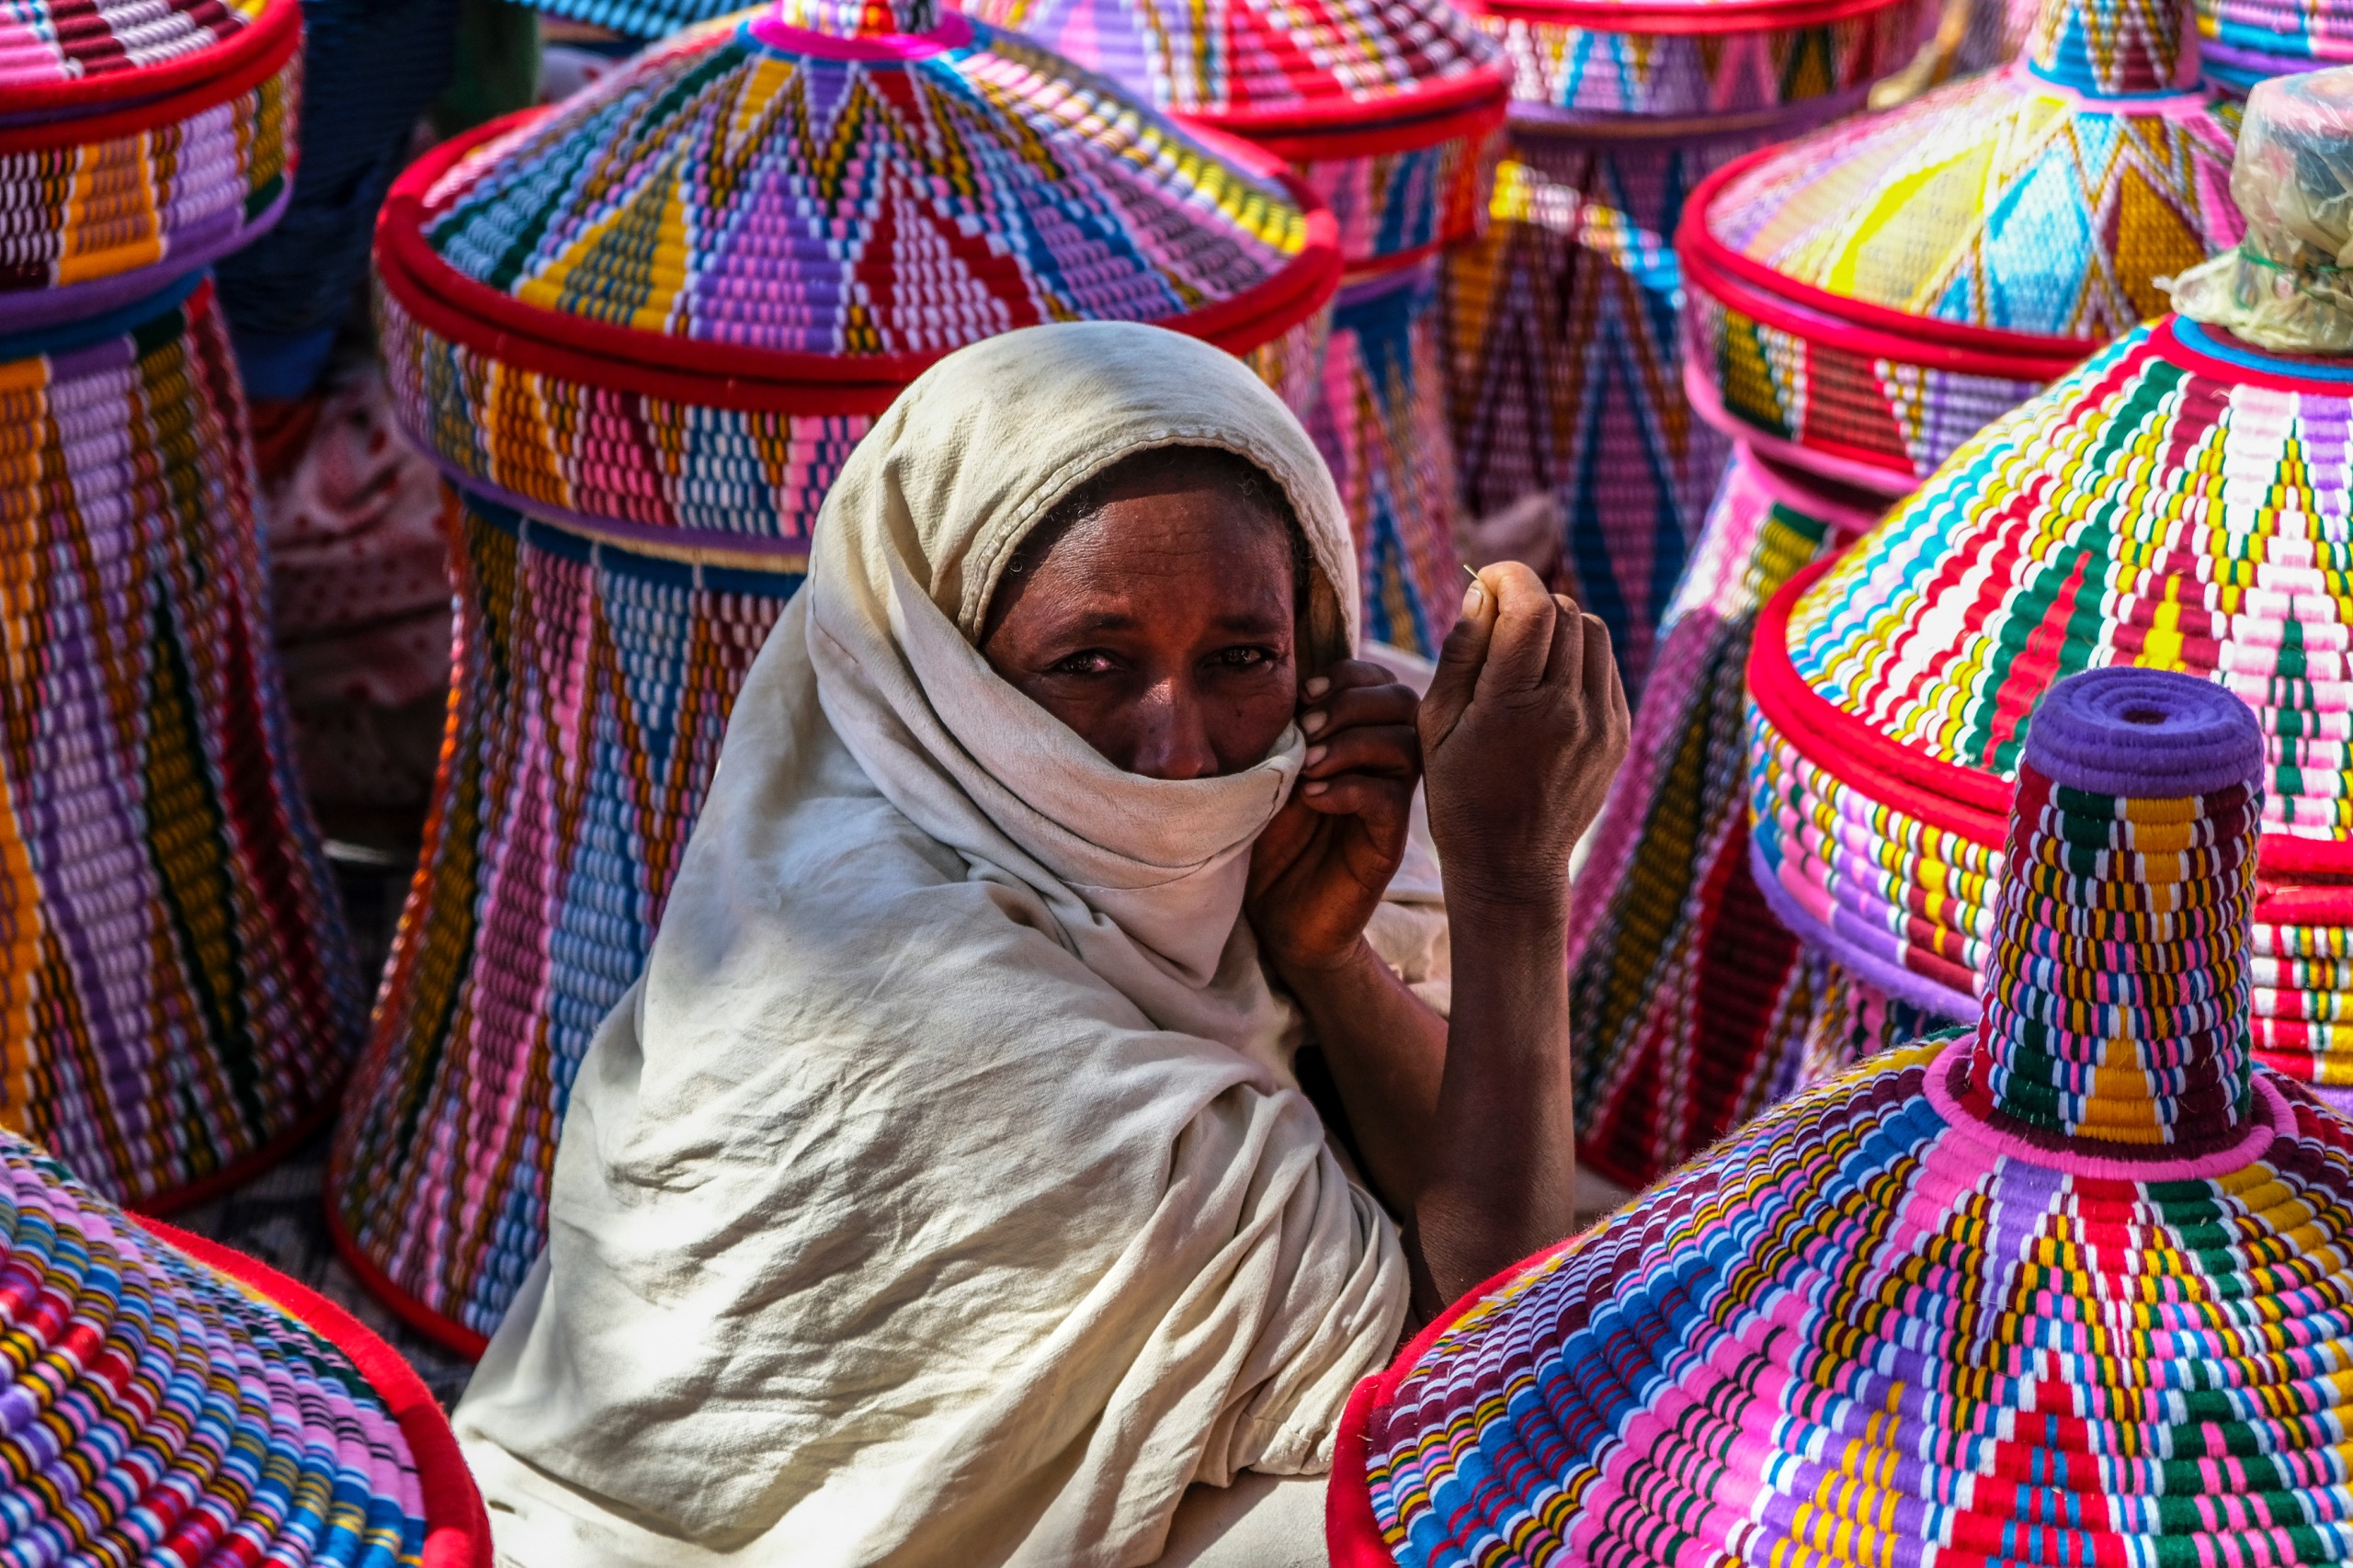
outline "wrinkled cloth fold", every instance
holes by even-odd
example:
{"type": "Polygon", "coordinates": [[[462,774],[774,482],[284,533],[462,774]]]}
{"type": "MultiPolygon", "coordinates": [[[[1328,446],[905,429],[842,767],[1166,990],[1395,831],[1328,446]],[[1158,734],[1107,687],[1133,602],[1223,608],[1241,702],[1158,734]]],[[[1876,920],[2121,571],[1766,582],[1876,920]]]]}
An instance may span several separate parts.
{"type": "Polygon", "coordinates": [[[859,444],[818,518],[809,580],[753,665],[644,973],[594,1040],[571,1095],[554,1173],[549,1244],[457,1413],[505,1560],[520,1564],[1131,1564],[1153,1561],[1188,1484],[1326,1469],[1342,1403],[1395,1344],[1408,1290],[1393,1225],[1344,1169],[1289,1068],[1297,1017],[1267,983],[1242,906],[1251,846],[1287,794],[1305,751],[1295,728],[1253,769],[1182,782],[1126,774],[993,674],[974,646],[992,590],[1019,539],[1069,490],[1125,455],[1170,444],[1222,446],[1256,461],[1289,494],[1318,566],[1302,663],[1327,665],[1354,642],[1353,551],[1334,486],[1297,422],[1236,360],[1193,340],[1136,325],[1066,324],[1012,333],[957,352],[915,382],[859,444]]]}

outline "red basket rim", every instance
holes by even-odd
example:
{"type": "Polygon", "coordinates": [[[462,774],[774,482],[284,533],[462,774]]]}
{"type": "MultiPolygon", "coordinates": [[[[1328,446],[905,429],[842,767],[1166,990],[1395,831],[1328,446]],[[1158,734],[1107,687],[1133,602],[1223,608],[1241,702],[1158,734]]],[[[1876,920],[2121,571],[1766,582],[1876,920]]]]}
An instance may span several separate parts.
{"type": "MultiPolygon", "coordinates": [[[[1881,802],[1936,827],[1998,851],[2005,843],[2014,786],[1991,772],[1927,756],[1888,737],[1870,723],[1823,698],[1797,673],[1787,646],[1787,621],[1797,600],[1837,562],[1827,557],[1795,573],[1759,611],[1747,672],[1748,689],[1758,710],[1802,757],[1881,802]]],[[[2353,843],[2268,832],[2258,849],[2258,874],[2267,883],[2291,884],[2305,877],[2353,877],[2353,843]]],[[[2256,917],[2302,925],[2353,925],[2353,889],[2281,886],[2260,890],[2256,917]]]]}
{"type": "MultiPolygon", "coordinates": [[[[84,102],[116,102],[131,96],[139,100],[105,113],[41,119],[0,130],[0,154],[97,143],[183,121],[240,96],[284,69],[299,46],[301,35],[300,5],[293,0],[273,0],[262,17],[225,46],[174,60],[175,67],[201,63],[206,69],[184,71],[171,82],[142,80],[137,94],[115,92],[84,98],[84,102]]],[[[40,107],[39,100],[20,101],[15,93],[37,93],[39,89],[14,88],[8,105],[10,112],[40,107]]],[[[110,82],[142,77],[144,73],[133,72],[86,80],[110,82]]]]}
{"type": "Polygon", "coordinates": [[[492,1542],[486,1510],[448,1420],[420,1378],[401,1356],[347,1311],[255,1258],[160,1221],[142,1217],[136,1221],[155,1236],[269,1300],[341,1350],[383,1402],[399,1426],[416,1468],[426,1530],[421,1568],[493,1568],[492,1542]]]}
{"type": "Polygon", "coordinates": [[[1467,1312],[1523,1276],[1563,1253],[1597,1226],[1575,1233],[1509,1267],[1465,1292],[1410,1340],[1387,1369],[1361,1379],[1347,1401],[1336,1434],[1334,1457],[1327,1484],[1326,1539],[1331,1568],[1397,1568],[1381,1536],[1370,1497],[1368,1423],[1373,1406],[1392,1402],[1397,1390],[1436,1342],[1467,1312]]]}
{"type": "Polygon", "coordinates": [[[1229,136],[1247,135],[1248,142],[1293,164],[1377,156],[1420,150],[1458,139],[1482,138],[1502,128],[1511,105],[1511,82],[1507,65],[1498,61],[1477,73],[1489,80],[1489,91],[1464,104],[1411,117],[1391,116],[1358,128],[1340,127],[1329,119],[1319,120],[1317,128],[1291,131],[1253,130],[1245,133],[1213,118],[1197,118],[1186,111],[1170,111],[1172,118],[1192,131],[1225,131],[1229,136]]]}
{"type": "Polygon", "coordinates": [[[1669,36],[1700,36],[1748,31],[1792,30],[1828,25],[1906,4],[1910,0],[1688,0],[1684,4],[1649,2],[1614,5],[1610,0],[1459,0],[1469,14],[1619,34],[1644,33],[1669,36]]]}
{"type": "MultiPolygon", "coordinates": [[[[267,0],[263,13],[225,42],[129,70],[11,86],[6,106],[10,113],[69,114],[97,105],[145,100],[163,95],[181,96],[185,88],[213,102],[225,96],[216,86],[222,76],[248,68],[253,58],[278,47],[290,36],[300,37],[301,15],[300,0],[267,0]]],[[[39,129],[53,129],[45,118],[39,129]]]]}
{"type": "Polygon", "coordinates": [[[1675,240],[1685,278],[1770,326],[1861,354],[1955,371],[2024,380],[2052,380],[2105,345],[2100,340],[2029,334],[1944,322],[1842,296],[1788,277],[1722,243],[1709,224],[1712,207],[1728,184],[1770,158],[1790,153],[1789,144],[1763,148],[1733,161],[1701,180],[1686,204],[1675,240]]]}
{"type": "MultiPolygon", "coordinates": [[[[423,237],[424,191],[472,150],[552,111],[542,107],[504,117],[425,153],[396,180],[377,222],[376,254],[383,284],[412,314],[445,337],[522,369],[561,375],[582,382],[710,406],[758,412],[879,412],[908,382],[951,351],[850,357],[796,350],[758,349],[670,337],[584,319],[514,299],[458,271],[426,245],[423,237]]],[[[1254,287],[1201,311],[1147,324],[1184,333],[1238,354],[1257,347],[1309,317],[1337,288],[1343,266],[1336,220],[1320,198],[1286,170],[1272,173],[1307,218],[1308,242],[1281,269],[1254,287]]],[[[1256,171],[1271,166],[1268,154],[1254,147],[1243,160],[1212,131],[1202,142],[1256,171]]]]}
{"type": "Polygon", "coordinates": [[[430,1307],[393,1281],[386,1271],[361,1249],[340,1217],[334,1196],[340,1186],[341,1161],[331,1159],[327,1185],[321,1199],[330,1239],[336,1252],[364,1287],[408,1327],[465,1359],[478,1361],[488,1347],[489,1337],[471,1329],[430,1307]]]}
{"type": "Polygon", "coordinates": [[[1371,97],[1355,97],[1340,94],[1266,106],[1218,109],[1190,108],[1178,111],[1189,125],[1207,125],[1255,140],[1283,134],[1307,135],[1357,131],[1383,127],[1400,120],[1427,119],[1482,101],[1493,91],[1493,83],[1500,78],[1508,93],[1509,65],[1499,59],[1465,72],[1409,84],[1371,97]]]}

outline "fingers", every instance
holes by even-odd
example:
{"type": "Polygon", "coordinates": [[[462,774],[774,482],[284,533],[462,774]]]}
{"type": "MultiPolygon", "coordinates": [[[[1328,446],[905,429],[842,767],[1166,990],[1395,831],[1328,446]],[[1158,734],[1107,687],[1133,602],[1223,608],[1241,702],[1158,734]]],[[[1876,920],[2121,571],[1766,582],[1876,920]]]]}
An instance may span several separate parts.
{"type": "Polygon", "coordinates": [[[1402,833],[1410,812],[1414,786],[1411,781],[1354,773],[1325,780],[1312,780],[1302,785],[1296,799],[1309,811],[1323,815],[1360,817],[1377,840],[1402,833]]]}
{"type": "Polygon", "coordinates": [[[1302,777],[1309,780],[1328,779],[1346,773],[1359,772],[1385,778],[1413,779],[1420,773],[1420,748],[1418,733],[1411,723],[1365,726],[1336,732],[1328,743],[1310,745],[1302,777]]]}
{"type": "Polygon", "coordinates": [[[1583,689],[1589,705],[1598,713],[1611,718],[1613,733],[1622,736],[1631,731],[1629,706],[1614,657],[1611,641],[1606,623],[1589,613],[1582,615],[1583,668],[1583,689]]]}
{"type": "Polygon", "coordinates": [[[1307,680],[1301,688],[1302,706],[1315,703],[1333,691],[1344,691],[1354,687],[1398,685],[1392,673],[1379,664],[1364,659],[1349,659],[1338,662],[1322,674],[1307,680]]]}
{"type": "Polygon", "coordinates": [[[1568,596],[1554,593],[1552,597],[1557,613],[1552,626],[1549,653],[1543,679],[1546,684],[1566,691],[1583,692],[1586,678],[1586,625],[1590,619],[1568,596]]]}
{"type": "Polygon", "coordinates": [[[1425,746],[1436,746],[1449,735],[1469,707],[1486,657],[1495,621],[1495,600],[1482,580],[1469,585],[1463,599],[1461,616],[1445,639],[1435,672],[1421,703],[1420,726],[1425,746]]]}
{"type": "Polygon", "coordinates": [[[1482,697],[1527,692],[1541,686],[1552,653],[1554,626],[1561,612],[1540,579],[1527,567],[1514,561],[1489,566],[1480,574],[1482,584],[1497,600],[1496,619],[1484,666],[1479,672],[1477,689],[1482,697]]]}
{"type": "Polygon", "coordinates": [[[1409,688],[1401,685],[1388,684],[1377,686],[1359,686],[1330,693],[1301,715],[1300,727],[1311,741],[1327,741],[1351,727],[1414,722],[1420,701],[1409,688]]]}

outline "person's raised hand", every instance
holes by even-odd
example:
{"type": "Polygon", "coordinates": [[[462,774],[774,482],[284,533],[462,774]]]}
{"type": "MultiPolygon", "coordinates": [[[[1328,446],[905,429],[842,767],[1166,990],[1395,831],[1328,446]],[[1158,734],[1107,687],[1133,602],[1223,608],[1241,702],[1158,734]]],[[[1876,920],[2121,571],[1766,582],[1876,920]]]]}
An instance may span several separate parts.
{"type": "Polygon", "coordinates": [[[1299,722],[1309,744],[1305,765],[1290,797],[1256,842],[1246,906],[1262,951],[1281,971],[1333,969],[1350,960],[1404,852],[1414,790],[1421,774],[1415,695],[1375,664],[1351,659],[1303,685],[1299,722]]]}
{"type": "Polygon", "coordinates": [[[1605,626],[1518,562],[1500,562],[1481,572],[1445,644],[1418,717],[1431,829],[1452,896],[1459,892],[1483,902],[1564,910],[1569,854],[1598,812],[1629,744],[1630,718],[1605,626]]]}

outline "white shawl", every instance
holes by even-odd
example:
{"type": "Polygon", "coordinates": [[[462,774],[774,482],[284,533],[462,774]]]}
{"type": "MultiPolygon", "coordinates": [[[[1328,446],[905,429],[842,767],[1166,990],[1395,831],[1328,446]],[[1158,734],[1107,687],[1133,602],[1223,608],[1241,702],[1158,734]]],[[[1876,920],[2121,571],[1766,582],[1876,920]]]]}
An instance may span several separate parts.
{"type": "Polygon", "coordinates": [[[1345,1396],[1393,1346],[1406,1309],[1405,1268],[1391,1222],[1338,1165],[1288,1067],[1292,1012],[1268,990],[1241,906],[1250,848],[1295,778],[1304,745],[1294,728],[1259,767],[1223,778],[1165,782],[1123,772],[992,673],[973,642],[1013,546],[1072,487],[1127,454],[1174,443],[1223,446],[1253,459],[1288,491],[1320,568],[1310,659],[1333,658],[1354,634],[1353,550],[1333,483],[1295,418],[1234,359],[1191,339],[1138,325],[1063,324],[1015,332],[959,351],[917,381],[860,442],[822,509],[808,581],[752,668],[643,976],[597,1033],[573,1087],[554,1172],[549,1247],[495,1338],[456,1420],[488,1499],[502,1560],[537,1568],[642,1564],[1131,1564],[1151,1561],[1188,1483],[1324,1469],[1345,1396]]]}

